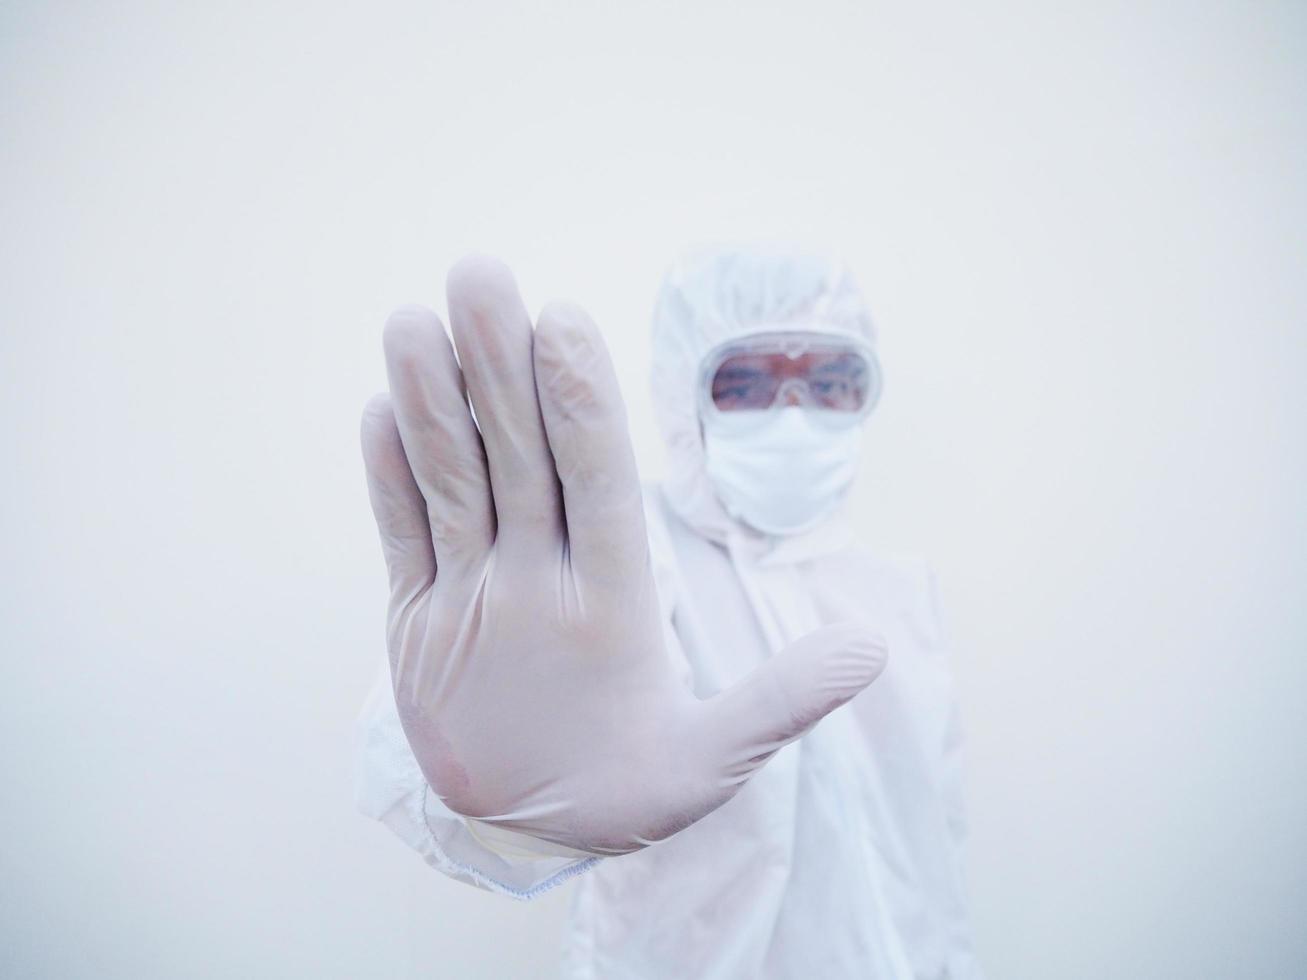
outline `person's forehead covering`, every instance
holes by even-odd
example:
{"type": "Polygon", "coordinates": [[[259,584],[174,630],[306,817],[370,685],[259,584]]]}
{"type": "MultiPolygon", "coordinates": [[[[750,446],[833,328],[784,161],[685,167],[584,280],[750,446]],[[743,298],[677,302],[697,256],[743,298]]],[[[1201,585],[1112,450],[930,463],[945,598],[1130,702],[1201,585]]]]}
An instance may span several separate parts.
{"type": "Polygon", "coordinates": [[[874,345],[874,329],[862,296],[844,264],[830,257],[775,247],[705,249],[687,254],[669,271],[660,294],[654,319],[654,346],[676,346],[702,354],[724,340],[762,330],[803,329],[808,325],[853,334],[874,345]]]}

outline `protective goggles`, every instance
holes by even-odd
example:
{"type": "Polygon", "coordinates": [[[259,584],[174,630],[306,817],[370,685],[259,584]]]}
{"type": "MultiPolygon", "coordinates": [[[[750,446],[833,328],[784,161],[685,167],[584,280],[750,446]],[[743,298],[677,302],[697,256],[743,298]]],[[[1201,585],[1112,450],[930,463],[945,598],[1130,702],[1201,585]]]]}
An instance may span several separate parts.
{"type": "Polygon", "coordinates": [[[758,332],[720,344],[710,350],[702,362],[699,388],[701,412],[765,411],[772,408],[796,405],[840,413],[856,418],[865,417],[874,407],[881,393],[881,374],[876,356],[867,342],[845,333],[807,330],[758,332]]]}

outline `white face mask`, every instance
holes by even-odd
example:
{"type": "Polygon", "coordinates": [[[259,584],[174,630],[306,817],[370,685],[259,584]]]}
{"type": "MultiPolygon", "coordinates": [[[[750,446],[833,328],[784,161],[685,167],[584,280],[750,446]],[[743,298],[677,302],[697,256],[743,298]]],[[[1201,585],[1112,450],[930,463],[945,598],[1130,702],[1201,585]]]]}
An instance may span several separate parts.
{"type": "Polygon", "coordinates": [[[863,428],[861,420],[850,423],[838,413],[791,406],[767,411],[716,412],[704,420],[704,439],[708,474],[722,504],[730,515],[762,533],[787,536],[806,531],[831,514],[845,496],[857,472],[863,428]]]}

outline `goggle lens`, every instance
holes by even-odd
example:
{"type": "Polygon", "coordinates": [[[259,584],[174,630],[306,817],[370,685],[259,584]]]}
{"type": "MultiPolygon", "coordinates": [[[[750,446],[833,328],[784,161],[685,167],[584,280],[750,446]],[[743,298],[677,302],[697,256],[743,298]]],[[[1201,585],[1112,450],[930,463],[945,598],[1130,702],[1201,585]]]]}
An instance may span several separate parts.
{"type": "Polygon", "coordinates": [[[738,353],[724,358],[711,378],[711,398],[718,411],[766,410],[776,404],[779,396],[788,404],[805,405],[834,411],[858,412],[867,402],[871,380],[871,371],[866,358],[854,351],[827,351],[813,350],[796,356],[781,352],[769,353],[738,353]]]}

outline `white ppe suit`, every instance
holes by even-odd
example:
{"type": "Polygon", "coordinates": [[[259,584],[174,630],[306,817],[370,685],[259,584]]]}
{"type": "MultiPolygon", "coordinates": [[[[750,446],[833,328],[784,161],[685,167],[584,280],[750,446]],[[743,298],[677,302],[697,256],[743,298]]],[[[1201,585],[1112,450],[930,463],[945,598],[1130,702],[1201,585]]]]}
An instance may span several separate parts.
{"type": "Polygon", "coordinates": [[[904,978],[970,980],[981,976],[972,947],[963,890],[960,737],[933,576],[922,563],[877,558],[855,547],[840,512],[806,533],[776,539],[751,531],[725,514],[707,474],[696,396],[701,358],[716,343],[763,329],[799,329],[814,322],[873,341],[872,327],[859,292],[841,265],[782,252],[724,251],[694,255],[673,270],[660,296],[654,322],[653,392],[669,453],[668,479],[646,491],[646,521],[668,647],[687,683],[703,699],[731,686],[788,643],[827,623],[862,622],[886,637],[889,665],[871,686],[778,753],[730,801],[667,840],[623,856],[601,858],[465,820],[445,807],[429,789],[401,729],[387,675],[383,674],[359,721],[359,808],[386,823],[433,866],[452,877],[516,898],[530,898],[577,875],[562,975],[578,979],[904,978]]]}

